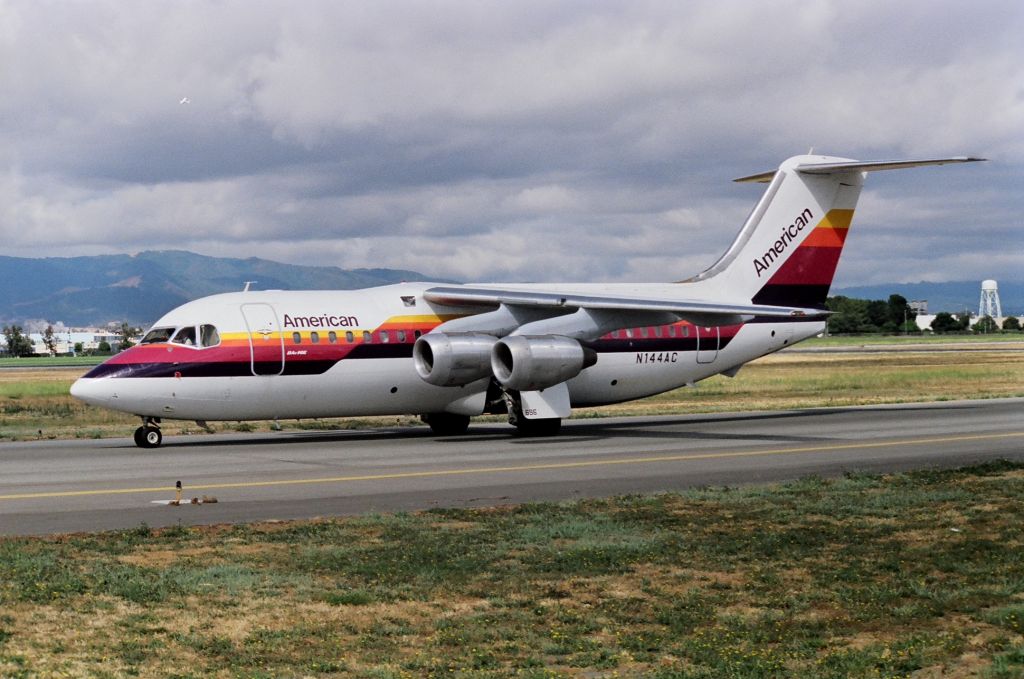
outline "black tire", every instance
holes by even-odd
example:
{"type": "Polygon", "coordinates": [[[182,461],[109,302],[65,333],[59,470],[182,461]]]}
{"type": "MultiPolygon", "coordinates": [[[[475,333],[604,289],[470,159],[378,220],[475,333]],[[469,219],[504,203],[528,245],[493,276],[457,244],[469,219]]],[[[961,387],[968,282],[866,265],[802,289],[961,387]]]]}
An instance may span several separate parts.
{"type": "Polygon", "coordinates": [[[162,433],[159,428],[150,426],[143,426],[136,429],[134,433],[134,440],[137,446],[148,449],[159,447],[162,442],[162,433]]]}
{"type": "Polygon", "coordinates": [[[532,419],[520,418],[515,424],[518,435],[527,437],[556,436],[560,431],[562,420],[559,418],[552,418],[532,419]]]}
{"type": "Polygon", "coordinates": [[[465,434],[470,423],[470,418],[469,416],[446,413],[436,413],[422,416],[423,421],[427,423],[433,432],[438,435],[449,436],[465,434]]]}

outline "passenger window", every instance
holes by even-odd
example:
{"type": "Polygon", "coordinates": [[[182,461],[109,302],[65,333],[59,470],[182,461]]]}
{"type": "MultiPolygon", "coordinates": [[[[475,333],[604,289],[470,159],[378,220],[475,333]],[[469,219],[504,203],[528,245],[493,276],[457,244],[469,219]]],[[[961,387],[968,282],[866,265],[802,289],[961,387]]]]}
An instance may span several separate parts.
{"type": "Polygon", "coordinates": [[[154,328],[149,331],[141,341],[140,344],[159,343],[164,343],[168,341],[174,332],[174,327],[166,327],[164,328],[154,328]]]}
{"type": "Polygon", "coordinates": [[[179,330],[171,341],[174,343],[190,346],[195,346],[196,342],[196,330],[194,326],[186,326],[179,330]]]}
{"type": "Polygon", "coordinates": [[[422,332],[420,330],[416,330],[414,333],[415,340],[421,337],[422,336],[422,332]]]}
{"type": "Polygon", "coordinates": [[[647,338],[648,336],[648,332],[647,328],[640,328],[639,331],[639,336],[642,338],[647,338]]]}
{"type": "Polygon", "coordinates": [[[310,339],[312,344],[318,344],[319,342],[319,336],[318,332],[314,331],[313,330],[310,334],[310,339]]]}
{"type": "Polygon", "coordinates": [[[390,340],[388,331],[382,329],[379,333],[380,337],[380,341],[383,343],[389,343],[390,340]]]}
{"type": "Polygon", "coordinates": [[[329,331],[328,335],[328,339],[329,343],[333,344],[337,343],[337,333],[334,331],[329,331]]]}
{"type": "Polygon", "coordinates": [[[689,337],[690,332],[690,326],[683,326],[682,331],[683,333],[683,337],[689,337]]]}
{"type": "Polygon", "coordinates": [[[662,327],[657,325],[654,329],[654,331],[655,337],[659,337],[658,338],[662,337],[663,331],[662,327]]]}
{"type": "Polygon", "coordinates": [[[372,336],[370,332],[368,331],[363,331],[362,336],[363,342],[366,343],[371,343],[372,341],[372,336]]]}
{"type": "Polygon", "coordinates": [[[675,337],[676,335],[676,327],[675,325],[672,325],[668,326],[668,336],[671,337],[675,337]]]}
{"type": "Polygon", "coordinates": [[[406,332],[403,330],[398,330],[396,334],[397,334],[397,342],[401,343],[405,343],[406,341],[406,332]]]}
{"type": "Polygon", "coordinates": [[[633,336],[633,330],[631,329],[626,329],[624,330],[626,338],[632,338],[633,336]]]}
{"type": "Polygon", "coordinates": [[[218,345],[220,341],[219,333],[216,327],[210,324],[205,324],[200,327],[200,344],[204,347],[210,347],[218,345]]]}
{"type": "Polygon", "coordinates": [[[346,342],[349,343],[353,343],[354,341],[354,335],[352,331],[346,331],[345,336],[346,342]]]}
{"type": "Polygon", "coordinates": [[[295,345],[301,344],[302,339],[301,337],[301,333],[297,332],[293,332],[292,337],[293,344],[297,344],[295,345]]]}

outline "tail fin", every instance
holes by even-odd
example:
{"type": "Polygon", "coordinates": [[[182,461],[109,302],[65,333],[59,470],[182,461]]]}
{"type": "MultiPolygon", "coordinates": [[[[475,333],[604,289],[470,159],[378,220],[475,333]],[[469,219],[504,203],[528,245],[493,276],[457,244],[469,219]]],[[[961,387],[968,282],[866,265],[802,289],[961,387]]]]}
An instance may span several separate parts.
{"type": "Polygon", "coordinates": [[[826,300],[866,174],[870,171],[983,160],[963,157],[927,160],[862,162],[843,158],[816,156],[795,156],[783,162],[777,171],[740,178],[737,182],[770,182],[768,188],[748,218],[735,241],[715,265],[691,280],[704,280],[717,275],[733,294],[741,293],[753,303],[808,308],[824,308],[826,300]]]}

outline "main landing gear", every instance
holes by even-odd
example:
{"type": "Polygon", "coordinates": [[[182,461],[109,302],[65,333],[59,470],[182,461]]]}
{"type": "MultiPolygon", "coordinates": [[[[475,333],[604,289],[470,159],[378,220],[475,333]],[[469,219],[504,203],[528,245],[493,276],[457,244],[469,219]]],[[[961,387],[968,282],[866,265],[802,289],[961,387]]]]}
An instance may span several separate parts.
{"type": "Polygon", "coordinates": [[[550,418],[528,419],[523,413],[521,398],[518,391],[504,390],[504,398],[507,406],[509,423],[515,427],[519,436],[528,437],[555,436],[560,432],[562,422],[561,418],[550,418]]]}
{"type": "Polygon", "coordinates": [[[436,435],[447,436],[460,435],[466,433],[470,422],[470,416],[447,413],[432,413],[421,416],[421,420],[427,424],[436,435]]]}
{"type": "Polygon", "coordinates": [[[162,433],[159,425],[160,421],[159,418],[143,417],[143,425],[137,428],[134,433],[134,440],[137,446],[141,448],[155,448],[160,446],[162,442],[162,433]]]}

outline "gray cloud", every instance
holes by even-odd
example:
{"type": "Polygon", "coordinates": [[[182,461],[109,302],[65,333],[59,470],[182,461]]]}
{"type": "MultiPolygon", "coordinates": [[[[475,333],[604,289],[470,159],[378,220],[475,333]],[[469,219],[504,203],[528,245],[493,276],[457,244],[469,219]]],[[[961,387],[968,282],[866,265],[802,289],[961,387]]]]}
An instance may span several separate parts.
{"type": "Polygon", "coordinates": [[[0,231],[10,255],[65,255],[178,247],[216,255],[257,255],[294,262],[417,269],[429,275],[470,280],[674,280],[702,270],[725,249],[757,196],[757,189],[728,182],[815,146],[818,151],[863,158],[970,153],[992,156],[990,166],[871,176],[838,276],[839,282],[999,277],[1021,279],[1024,239],[1015,227],[1024,206],[1020,181],[1024,148],[1024,13],[1015,2],[948,3],[826,2],[734,3],[248,2],[0,3],[0,231]]]}

